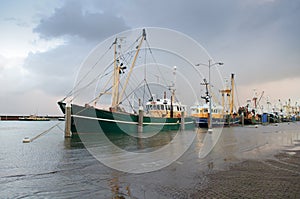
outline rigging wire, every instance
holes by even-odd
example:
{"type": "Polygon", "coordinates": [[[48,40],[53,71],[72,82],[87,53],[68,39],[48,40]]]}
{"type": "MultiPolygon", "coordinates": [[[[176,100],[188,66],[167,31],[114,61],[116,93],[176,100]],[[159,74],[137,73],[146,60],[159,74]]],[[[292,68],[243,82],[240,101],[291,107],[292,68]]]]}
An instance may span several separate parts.
{"type": "MultiPolygon", "coordinates": [[[[73,99],[71,101],[75,99],[79,94],[80,91],[88,87],[93,84],[96,80],[100,79],[108,75],[112,70],[109,71],[102,75],[102,74],[97,75],[94,79],[92,79],[89,83],[82,87],[76,90],[75,90],[83,80],[84,78],[88,76],[88,75],[97,65],[100,61],[107,53],[111,49],[113,45],[117,45],[116,44],[115,40],[110,47],[108,49],[97,61],[92,67],[80,80],[66,96],[62,101],[63,101],[68,97],[72,95],[73,95],[73,99]],[[78,94],[76,95],[74,97],[74,94],[78,94]]],[[[134,47],[135,45],[139,40],[142,36],[140,35],[125,51],[128,56],[126,57],[127,56],[123,57],[124,53],[123,53],[116,58],[118,59],[122,59],[122,61],[126,61],[128,59],[132,59],[133,55],[131,54],[135,51],[129,51],[129,49],[134,47]]],[[[96,97],[87,104],[89,104],[96,100],[98,100],[101,96],[105,94],[110,90],[111,90],[113,86],[111,86],[102,93],[101,93],[96,97]]],[[[113,65],[114,61],[112,61],[104,70],[104,72],[108,70],[113,65]]],[[[88,106],[76,113],[74,114],[78,114],[90,107],[88,107],[88,106]]],[[[126,97],[125,99],[120,102],[120,103],[124,101],[128,97],[125,92],[126,97]]]]}
{"type": "Polygon", "coordinates": [[[154,62],[157,67],[157,69],[161,76],[163,80],[165,85],[167,85],[167,83],[166,79],[165,79],[163,74],[159,68],[158,66],[158,62],[156,60],[156,58],[155,58],[150,46],[149,42],[146,40],[146,44],[148,48],[154,62]]]}
{"type": "Polygon", "coordinates": [[[95,63],[87,73],[80,79],[74,87],[66,96],[62,101],[64,101],[67,97],[71,96],[76,87],[84,80],[82,79],[85,79],[89,74],[96,66],[100,61],[108,52],[110,49],[111,51],[111,49],[114,44],[114,41],[110,46],[105,52],[95,63]]]}
{"type": "MultiPolygon", "coordinates": [[[[136,91],[136,89],[132,89],[132,91],[128,94],[125,92],[124,91],[125,97],[124,99],[120,101],[120,104],[123,104],[124,101],[127,100],[130,106],[134,112],[135,112],[134,108],[131,102],[130,101],[129,97],[136,91]]],[[[136,88],[138,88],[142,85],[143,81],[141,81],[137,86],[136,88]]],[[[121,86],[122,88],[122,85],[121,86]]]]}
{"type": "MultiPolygon", "coordinates": [[[[80,92],[82,90],[86,88],[91,85],[95,81],[92,81],[85,86],[84,86],[81,88],[77,89],[77,88],[82,82],[91,72],[108,52],[110,51],[113,45],[116,45],[116,41],[115,40],[100,58],[99,58],[91,68],[77,83],[67,94],[61,101],[63,101],[68,97],[80,92]]],[[[143,36],[139,36],[138,39],[131,44],[128,48],[128,49],[133,47],[136,42],[143,36]]],[[[104,73],[113,63],[112,61],[112,63],[108,65],[109,66],[105,68],[104,73]]],[[[99,74],[96,79],[101,78],[99,74]]],[[[71,101],[76,98],[74,96],[73,99],[71,101]]],[[[79,95],[75,95],[76,97],[79,95]]]]}
{"type": "MultiPolygon", "coordinates": [[[[107,73],[101,76],[101,74],[100,74],[93,79],[86,85],[85,86],[80,88],[74,92],[73,91],[73,96],[74,96],[72,100],[70,101],[72,101],[79,95],[80,91],[81,91],[89,87],[90,86],[96,81],[100,78],[102,78],[110,73],[107,73]],[[74,95],[75,94],[77,95],[74,95]]],[[[65,98],[67,98],[66,96],[65,98]]],[[[62,101],[64,101],[63,99],[62,101]]]]}
{"type": "MultiPolygon", "coordinates": [[[[147,78],[146,75],[146,67],[147,69],[146,65],[147,51],[148,50],[145,50],[145,54],[144,65],[144,80],[146,83],[147,85],[146,78],[147,78]]],[[[143,92],[143,98],[142,98],[144,102],[145,100],[145,91],[146,93],[145,88],[145,84],[144,86],[143,89],[144,87],[143,92]]]]}
{"type": "MultiPolygon", "coordinates": [[[[82,87],[78,89],[72,93],[73,95],[75,97],[72,100],[76,98],[79,95],[80,91],[81,91],[87,88],[93,84],[96,80],[101,79],[106,76],[110,74],[113,70],[111,68],[111,70],[102,75],[102,74],[97,75],[94,79],[92,79],[89,83],[82,87]],[[76,95],[74,95],[74,94],[78,94],[76,95]]],[[[105,69],[104,71],[106,71],[113,65],[114,61],[112,61],[105,69]]],[[[65,97],[62,101],[63,101],[69,96],[71,95],[69,93],[69,95],[65,97]]],[[[105,92],[107,92],[108,89],[107,88],[105,92]]],[[[119,59],[120,55],[119,57],[116,59],[119,59]]],[[[108,88],[110,89],[113,87],[108,88]]],[[[96,66],[95,64],[94,66],[96,66]]],[[[105,90],[105,87],[104,88],[105,90]]]]}

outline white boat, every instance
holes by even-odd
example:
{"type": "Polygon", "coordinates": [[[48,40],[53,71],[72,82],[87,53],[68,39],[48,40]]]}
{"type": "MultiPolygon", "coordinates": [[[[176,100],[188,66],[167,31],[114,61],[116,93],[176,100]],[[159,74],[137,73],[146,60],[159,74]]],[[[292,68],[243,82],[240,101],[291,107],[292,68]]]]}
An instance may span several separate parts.
{"type": "Polygon", "coordinates": [[[23,143],[30,143],[31,142],[30,138],[26,136],[23,140],[23,143]]]}

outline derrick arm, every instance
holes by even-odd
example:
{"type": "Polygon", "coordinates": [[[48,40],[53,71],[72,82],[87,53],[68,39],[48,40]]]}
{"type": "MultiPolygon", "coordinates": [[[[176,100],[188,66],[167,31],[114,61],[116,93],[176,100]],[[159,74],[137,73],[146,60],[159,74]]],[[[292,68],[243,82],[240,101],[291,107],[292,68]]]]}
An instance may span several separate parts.
{"type": "Polygon", "coordinates": [[[137,58],[142,45],[143,41],[146,40],[146,33],[144,28],[143,31],[142,37],[140,41],[138,47],[137,45],[137,50],[136,52],[132,63],[127,77],[125,83],[121,92],[118,99],[118,104],[115,105],[117,106],[119,104],[122,99],[123,96],[127,86],[129,80],[133,70],[137,58]]]}

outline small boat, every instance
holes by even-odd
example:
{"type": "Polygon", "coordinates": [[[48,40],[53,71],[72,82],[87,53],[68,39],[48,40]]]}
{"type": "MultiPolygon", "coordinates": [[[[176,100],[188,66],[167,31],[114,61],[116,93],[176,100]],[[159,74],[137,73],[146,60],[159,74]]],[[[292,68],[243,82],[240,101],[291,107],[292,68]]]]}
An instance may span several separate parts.
{"type": "Polygon", "coordinates": [[[26,136],[23,140],[23,143],[30,143],[31,142],[30,138],[26,136]]]}
{"type": "Polygon", "coordinates": [[[60,117],[59,119],[58,117],[58,121],[65,121],[65,118],[64,117],[60,117]]]}
{"type": "MultiPolygon", "coordinates": [[[[186,106],[181,104],[177,99],[175,93],[175,79],[172,86],[164,85],[169,89],[171,98],[166,98],[166,91],[163,98],[156,98],[147,81],[146,76],[142,81],[144,88],[143,93],[136,94],[141,87],[141,83],[133,88],[130,84],[133,78],[135,64],[140,52],[142,48],[142,44],[146,42],[146,31],[144,28],[141,35],[135,39],[131,49],[127,50],[127,54],[123,54],[123,48],[124,38],[117,37],[113,40],[111,45],[105,53],[105,56],[109,50],[114,51],[109,55],[112,55],[112,60],[105,69],[101,73],[98,78],[99,82],[106,78],[103,83],[98,95],[93,99],[88,99],[88,103],[81,103],[83,104],[73,103],[74,99],[68,101],[68,97],[73,98],[73,96],[67,96],[58,102],[58,104],[63,113],[66,114],[66,108],[69,104],[71,108],[71,128],[72,134],[91,133],[103,132],[106,134],[120,134],[137,133],[139,128],[144,132],[176,131],[182,128],[189,129],[194,129],[194,122],[193,118],[186,115],[186,106]],[[109,99],[110,104],[98,103],[102,99],[109,99]],[[147,90],[148,99],[142,97],[146,95],[147,90]],[[133,100],[138,98],[138,104],[133,100]]],[[[151,50],[147,43],[144,49],[146,55],[146,50],[151,50]]],[[[176,76],[176,66],[173,69],[173,75],[176,76]]],[[[149,66],[143,62],[143,67],[149,66]]],[[[167,75],[172,77],[172,70],[169,75],[167,75]]],[[[79,92],[75,90],[73,93],[79,92]]],[[[80,87],[79,91],[83,90],[80,87]]]]}

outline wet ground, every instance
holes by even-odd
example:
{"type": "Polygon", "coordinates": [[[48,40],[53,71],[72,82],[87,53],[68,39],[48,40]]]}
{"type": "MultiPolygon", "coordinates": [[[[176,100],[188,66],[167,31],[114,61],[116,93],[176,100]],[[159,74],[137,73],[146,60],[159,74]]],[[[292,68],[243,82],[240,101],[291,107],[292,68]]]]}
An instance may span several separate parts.
{"type": "Polygon", "coordinates": [[[206,183],[201,186],[192,194],[183,196],[187,198],[300,198],[300,153],[299,151],[292,155],[283,152],[276,155],[273,159],[255,160],[246,160],[232,166],[228,169],[223,171],[216,171],[212,172],[206,176],[206,183]]]}
{"type": "MultiPolygon", "coordinates": [[[[290,123],[275,125],[255,127],[254,126],[242,127],[237,127],[224,129],[218,142],[212,151],[204,159],[197,159],[191,151],[183,156],[174,164],[167,169],[167,174],[162,171],[158,172],[164,176],[168,176],[169,171],[173,175],[169,177],[173,182],[168,181],[160,183],[149,190],[155,190],[160,198],[300,198],[300,154],[299,149],[300,139],[300,124],[290,123]],[[181,166],[174,166],[177,164],[181,166]]],[[[198,132],[198,146],[194,146],[195,152],[200,148],[203,141],[203,136],[206,136],[206,132],[198,132]]]]}
{"type": "MultiPolygon", "coordinates": [[[[124,172],[109,168],[93,157],[80,142],[64,140],[62,131],[58,129],[43,136],[28,144],[23,144],[22,139],[26,136],[33,137],[57,123],[51,122],[34,122],[18,123],[0,122],[0,137],[2,141],[0,147],[0,198],[300,198],[300,161],[299,157],[300,123],[282,123],[277,125],[240,127],[224,128],[221,132],[219,139],[216,139],[204,130],[197,132],[193,143],[183,155],[168,166],[152,172],[136,174],[124,172]],[[206,141],[216,141],[209,153],[201,153],[206,141]]],[[[63,129],[63,122],[60,128],[63,129]]]]}

